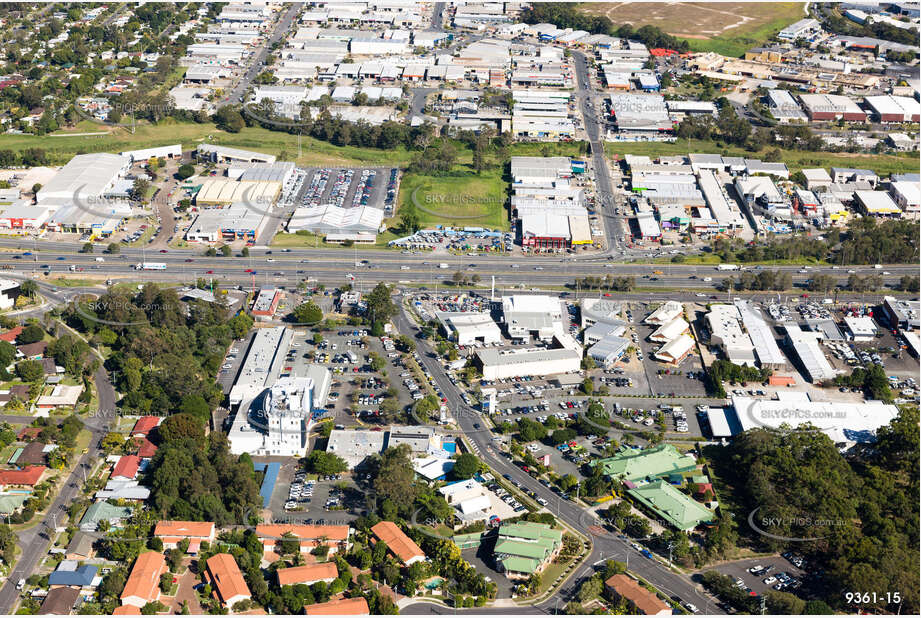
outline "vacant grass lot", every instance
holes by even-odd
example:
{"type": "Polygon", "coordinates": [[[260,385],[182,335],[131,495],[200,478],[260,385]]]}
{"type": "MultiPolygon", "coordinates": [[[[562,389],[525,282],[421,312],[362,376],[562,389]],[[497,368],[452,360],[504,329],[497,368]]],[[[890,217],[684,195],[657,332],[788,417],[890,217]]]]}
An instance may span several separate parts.
{"type": "MultiPolygon", "coordinates": [[[[856,167],[872,169],[882,176],[887,176],[892,173],[906,173],[917,172],[918,166],[917,155],[879,155],[871,153],[835,153],[811,151],[782,150],[782,160],[792,172],[804,168],[822,167],[827,169],[833,166],[842,167],[856,167]]],[[[605,146],[606,152],[609,156],[629,154],[653,156],[686,155],[690,153],[720,153],[727,156],[735,156],[764,159],[767,149],[757,152],[751,152],[736,146],[719,145],[714,141],[694,140],[680,140],[674,143],[658,142],[607,142],[605,146]]]]}
{"type": "Polygon", "coordinates": [[[410,159],[409,152],[402,148],[386,151],[371,148],[339,147],[306,136],[302,137],[299,157],[297,135],[268,130],[258,127],[245,127],[238,133],[228,133],[218,129],[211,123],[184,123],[166,119],[157,125],[139,124],[132,134],[128,128],[116,128],[83,120],[73,128],[46,136],[20,135],[0,135],[0,149],[20,150],[32,147],[43,148],[53,163],[62,164],[79,152],[116,152],[182,143],[184,149],[191,149],[203,142],[253,150],[276,155],[285,160],[295,160],[300,166],[353,165],[405,165],[410,159]]]}
{"type": "Polygon", "coordinates": [[[805,16],[802,3],[774,2],[731,2],[727,3],[707,2],[696,3],[692,2],[667,3],[628,2],[606,3],[587,3],[583,5],[587,12],[608,16],[616,25],[628,23],[636,27],[649,24],[656,26],[669,33],[688,40],[693,51],[712,51],[725,55],[735,57],[741,56],[747,49],[761,45],[772,37],[779,30],[805,16]]]}
{"type": "Polygon", "coordinates": [[[447,225],[459,227],[476,226],[508,230],[509,222],[506,207],[506,182],[503,178],[501,169],[495,167],[477,174],[465,166],[456,166],[456,176],[431,176],[412,173],[405,174],[401,183],[399,201],[400,209],[415,205],[423,227],[432,227],[436,225],[447,225]]]}

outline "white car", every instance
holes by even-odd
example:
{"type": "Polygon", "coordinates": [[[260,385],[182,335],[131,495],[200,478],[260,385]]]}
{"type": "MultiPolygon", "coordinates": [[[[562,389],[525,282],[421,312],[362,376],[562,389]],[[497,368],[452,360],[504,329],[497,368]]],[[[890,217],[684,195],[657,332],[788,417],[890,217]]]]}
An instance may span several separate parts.
{"type": "Polygon", "coordinates": [[[769,576],[762,581],[766,585],[770,585],[774,584],[777,580],[775,576],[769,576]]]}

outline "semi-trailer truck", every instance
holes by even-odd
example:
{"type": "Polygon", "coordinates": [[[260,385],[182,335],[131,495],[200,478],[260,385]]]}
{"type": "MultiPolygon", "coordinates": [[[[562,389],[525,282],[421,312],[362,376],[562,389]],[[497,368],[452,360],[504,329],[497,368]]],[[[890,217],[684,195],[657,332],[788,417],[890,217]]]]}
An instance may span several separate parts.
{"type": "Polygon", "coordinates": [[[144,262],[142,263],[138,263],[135,267],[136,270],[166,270],[166,263],[150,262],[144,262]]]}
{"type": "Polygon", "coordinates": [[[717,264],[717,270],[724,271],[730,271],[739,270],[739,266],[734,264],[717,264]]]}

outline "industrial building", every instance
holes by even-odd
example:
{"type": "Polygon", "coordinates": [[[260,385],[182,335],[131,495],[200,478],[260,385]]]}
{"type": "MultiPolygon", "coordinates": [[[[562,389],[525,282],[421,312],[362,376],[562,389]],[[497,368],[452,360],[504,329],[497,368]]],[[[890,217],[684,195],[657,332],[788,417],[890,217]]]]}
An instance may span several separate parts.
{"type": "Polygon", "coordinates": [[[678,337],[670,341],[661,347],[658,351],[654,353],[654,357],[661,362],[677,366],[692,352],[695,344],[694,339],[688,334],[683,334],[678,337]]]}
{"type": "Polygon", "coordinates": [[[711,170],[702,169],[699,173],[699,186],[719,229],[724,230],[732,230],[739,229],[745,226],[745,221],[737,205],[730,201],[715,174],[711,170]]]}
{"type": "Polygon", "coordinates": [[[798,21],[780,30],[776,36],[779,39],[787,41],[794,41],[801,38],[807,38],[822,31],[821,24],[816,20],[811,18],[807,18],[798,21]]]}
{"type": "Polygon", "coordinates": [[[536,375],[544,376],[557,374],[578,372],[581,367],[582,354],[575,350],[564,348],[554,349],[534,348],[499,351],[495,349],[485,349],[477,351],[474,361],[481,371],[485,380],[495,380],[516,377],[536,375]]]}
{"type": "Polygon", "coordinates": [[[251,162],[274,163],[277,157],[268,154],[211,144],[200,144],[197,148],[197,155],[199,159],[218,163],[251,162]]]}
{"type": "Polygon", "coordinates": [[[753,345],[756,359],[760,367],[776,370],[782,370],[786,368],[787,362],[776,340],[772,329],[765,320],[759,309],[746,300],[736,300],[735,304],[745,330],[753,345]]]}
{"type": "Polygon", "coordinates": [[[728,360],[737,365],[755,366],[755,359],[754,346],[749,335],[742,329],[740,311],[735,305],[721,304],[712,304],[706,320],[710,334],[710,345],[719,347],[728,360]]]}
{"type": "Polygon", "coordinates": [[[867,114],[852,100],[845,95],[825,94],[799,94],[800,99],[805,110],[811,121],[832,121],[840,119],[857,122],[866,122],[867,114]]]}
{"type": "Polygon", "coordinates": [[[889,193],[882,191],[871,191],[859,190],[854,192],[854,198],[864,214],[868,216],[878,216],[899,218],[902,214],[901,210],[891,197],[889,193]]]}
{"type": "Polygon", "coordinates": [[[785,341],[793,353],[803,371],[804,376],[809,382],[818,383],[832,381],[838,374],[833,368],[819,346],[818,339],[820,335],[816,333],[802,331],[798,324],[789,321],[784,323],[786,334],[785,341]]]}
{"type": "Polygon", "coordinates": [[[617,93],[609,95],[610,108],[611,114],[619,130],[623,132],[668,132],[674,129],[663,96],[655,94],[617,93]]]}
{"type": "Polygon", "coordinates": [[[605,369],[609,369],[622,358],[631,344],[630,340],[626,338],[609,334],[587,349],[587,353],[597,365],[605,369]]]}
{"type": "Polygon", "coordinates": [[[916,181],[891,181],[889,191],[892,198],[897,205],[903,212],[903,215],[917,218],[921,209],[921,184],[916,181]]]}
{"type": "Polygon", "coordinates": [[[731,408],[726,410],[710,409],[711,425],[715,437],[728,437],[757,427],[777,428],[785,424],[794,428],[806,423],[811,424],[831,438],[837,445],[846,447],[858,443],[874,442],[877,429],[893,421],[898,415],[898,407],[877,401],[855,402],[823,402],[811,401],[807,393],[797,392],[779,392],[776,400],[755,399],[736,395],[731,396],[731,408]]]}
{"type": "Polygon", "coordinates": [[[259,238],[264,222],[264,214],[251,206],[241,202],[237,202],[224,207],[207,208],[199,210],[194,220],[187,230],[185,236],[187,241],[194,242],[203,242],[232,241],[242,239],[252,244],[259,238]]]}
{"type": "Polygon", "coordinates": [[[231,406],[240,404],[245,400],[252,400],[267,387],[270,375],[278,375],[291,339],[293,331],[281,326],[256,330],[234,384],[229,393],[229,402],[231,406]]]}
{"type": "Polygon", "coordinates": [[[797,122],[804,122],[809,119],[807,116],[788,90],[778,89],[772,89],[768,91],[768,107],[773,117],[780,123],[797,122]]]}
{"type": "Polygon", "coordinates": [[[377,234],[381,227],[384,216],[384,210],[368,206],[360,206],[348,208],[339,207],[332,204],[322,204],[317,206],[299,207],[292,214],[287,224],[287,232],[292,233],[302,230],[306,230],[321,234],[345,233],[352,234],[377,234]]]}
{"type": "Polygon", "coordinates": [[[906,300],[900,299],[890,296],[883,296],[882,308],[883,314],[886,316],[891,327],[902,331],[921,330],[921,303],[917,300],[906,300]]]}
{"type": "Polygon", "coordinates": [[[458,345],[463,346],[482,344],[491,345],[501,341],[501,332],[498,326],[488,313],[482,312],[436,312],[436,317],[441,323],[449,339],[455,341],[458,345]]]}
{"type": "Polygon", "coordinates": [[[507,331],[509,338],[517,340],[528,341],[533,337],[542,341],[549,341],[554,335],[562,333],[566,330],[563,319],[566,314],[562,301],[558,297],[535,295],[511,295],[502,298],[503,322],[507,331]]]}
{"type": "Polygon", "coordinates": [[[127,157],[131,164],[148,161],[152,158],[161,159],[177,159],[182,157],[182,148],[180,143],[172,145],[129,151],[121,152],[119,156],[127,157]]]}
{"type": "Polygon", "coordinates": [[[880,95],[865,97],[865,102],[870,108],[876,119],[881,122],[921,122],[921,103],[913,98],[901,96],[880,95]]]}
{"type": "Polygon", "coordinates": [[[276,288],[261,288],[253,303],[251,311],[254,317],[258,320],[271,320],[274,316],[280,302],[282,295],[282,291],[276,288]]]}
{"type": "Polygon", "coordinates": [[[229,179],[217,178],[209,178],[203,181],[200,189],[195,196],[195,203],[199,206],[206,206],[225,205],[241,203],[246,205],[253,210],[268,211],[275,202],[281,190],[282,184],[277,181],[264,181],[242,182],[229,179]]]}

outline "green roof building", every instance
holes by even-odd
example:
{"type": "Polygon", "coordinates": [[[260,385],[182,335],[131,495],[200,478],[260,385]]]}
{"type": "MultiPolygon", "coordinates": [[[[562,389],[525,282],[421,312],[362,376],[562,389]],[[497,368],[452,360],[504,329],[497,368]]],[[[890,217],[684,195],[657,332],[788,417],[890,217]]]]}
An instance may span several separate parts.
{"type": "Polygon", "coordinates": [[[627,493],[652,512],[659,516],[672,526],[683,531],[691,530],[703,523],[712,522],[715,518],[714,513],[664,480],[661,479],[628,489],[627,493]]]}
{"type": "Polygon", "coordinates": [[[23,504],[29,496],[25,494],[7,494],[3,495],[0,495],[0,514],[9,515],[17,511],[23,504]]]}
{"type": "Polygon", "coordinates": [[[524,579],[544,569],[558,553],[562,545],[562,531],[553,529],[549,525],[532,522],[516,522],[518,523],[502,524],[499,529],[499,534],[494,551],[495,560],[499,569],[511,579],[524,579]]]}
{"type": "Polygon", "coordinates": [[[644,449],[624,448],[612,457],[596,461],[594,465],[601,465],[603,474],[612,478],[633,483],[676,474],[682,475],[695,470],[697,466],[695,457],[690,454],[682,454],[671,444],[661,444],[650,448],[644,449]]]}
{"type": "Polygon", "coordinates": [[[101,521],[107,521],[111,524],[116,525],[122,520],[129,517],[133,512],[130,508],[116,506],[104,501],[100,501],[93,504],[89,507],[80,522],[80,529],[84,531],[95,531],[101,521]]]}
{"type": "Polygon", "coordinates": [[[480,546],[482,533],[471,533],[467,534],[455,535],[452,539],[455,544],[461,550],[477,548],[480,546]]]}

